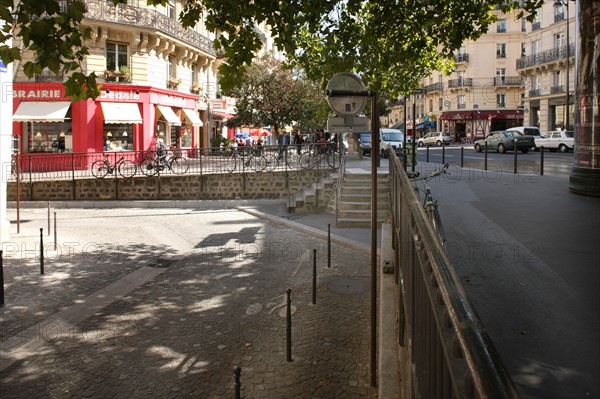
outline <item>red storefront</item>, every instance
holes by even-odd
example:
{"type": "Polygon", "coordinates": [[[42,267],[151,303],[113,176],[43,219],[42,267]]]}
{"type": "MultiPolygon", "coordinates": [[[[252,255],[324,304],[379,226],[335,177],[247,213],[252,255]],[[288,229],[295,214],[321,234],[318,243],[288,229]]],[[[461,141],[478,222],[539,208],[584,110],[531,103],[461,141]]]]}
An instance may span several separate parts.
{"type": "Polygon", "coordinates": [[[103,84],[101,94],[96,100],[88,100],[71,103],[69,98],[65,96],[65,88],[62,83],[14,83],[13,92],[14,97],[13,128],[14,135],[19,137],[19,150],[21,154],[32,153],[53,154],[57,156],[61,153],[87,153],[107,151],[128,151],[151,150],[155,148],[157,138],[163,138],[168,145],[175,145],[179,148],[195,148],[199,140],[203,123],[199,118],[196,106],[197,95],[180,93],[175,91],[151,87],[126,84],[103,84]]]}
{"type": "Polygon", "coordinates": [[[523,113],[516,110],[502,110],[484,111],[475,110],[471,111],[451,111],[443,112],[440,118],[442,131],[450,133],[456,143],[466,140],[475,140],[483,138],[488,133],[492,131],[501,130],[516,126],[523,125],[523,113]]]}

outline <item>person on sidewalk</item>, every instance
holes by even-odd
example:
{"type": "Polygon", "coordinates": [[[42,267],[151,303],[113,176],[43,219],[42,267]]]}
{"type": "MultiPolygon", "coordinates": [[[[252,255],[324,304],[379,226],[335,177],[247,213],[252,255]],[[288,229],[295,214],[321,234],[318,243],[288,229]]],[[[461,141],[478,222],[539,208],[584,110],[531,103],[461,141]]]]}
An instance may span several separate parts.
{"type": "Polygon", "coordinates": [[[281,131],[280,129],[280,133],[278,139],[279,152],[278,155],[278,160],[282,160],[284,153],[287,149],[290,143],[290,139],[288,133],[285,131],[281,131]]]}

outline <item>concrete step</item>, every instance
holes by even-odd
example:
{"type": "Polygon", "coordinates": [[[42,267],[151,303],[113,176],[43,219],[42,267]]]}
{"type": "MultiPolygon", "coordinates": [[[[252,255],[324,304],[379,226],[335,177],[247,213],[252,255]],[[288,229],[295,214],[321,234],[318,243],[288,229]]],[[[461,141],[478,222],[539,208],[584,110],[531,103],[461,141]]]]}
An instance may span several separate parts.
{"type": "MultiPolygon", "coordinates": [[[[371,206],[370,202],[359,202],[345,201],[343,202],[339,202],[338,207],[339,210],[370,210],[371,206]]],[[[378,208],[389,209],[390,205],[390,201],[377,201],[378,208]]]]}
{"type": "MultiPolygon", "coordinates": [[[[371,221],[369,217],[369,219],[355,218],[338,218],[337,223],[337,227],[346,227],[363,228],[367,228],[371,226],[371,221]]],[[[387,219],[385,220],[378,219],[377,223],[378,227],[387,222],[387,219]]]]}

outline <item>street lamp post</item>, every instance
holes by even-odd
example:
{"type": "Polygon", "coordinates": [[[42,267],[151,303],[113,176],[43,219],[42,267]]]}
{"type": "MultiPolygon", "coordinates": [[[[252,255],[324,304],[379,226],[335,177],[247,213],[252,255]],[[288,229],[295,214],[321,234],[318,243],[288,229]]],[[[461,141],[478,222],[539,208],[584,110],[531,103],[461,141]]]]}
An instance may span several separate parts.
{"type": "Polygon", "coordinates": [[[554,5],[555,8],[565,6],[566,8],[566,80],[565,87],[566,91],[565,102],[566,100],[565,108],[565,112],[564,119],[565,125],[564,129],[569,131],[569,120],[570,92],[570,50],[569,27],[569,0],[555,0],[554,5]]]}

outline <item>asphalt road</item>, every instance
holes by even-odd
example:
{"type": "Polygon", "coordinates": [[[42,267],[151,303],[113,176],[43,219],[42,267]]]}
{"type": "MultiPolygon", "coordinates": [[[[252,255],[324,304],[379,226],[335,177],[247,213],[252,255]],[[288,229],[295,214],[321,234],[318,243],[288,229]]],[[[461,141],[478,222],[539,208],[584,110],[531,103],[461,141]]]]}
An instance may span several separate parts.
{"type": "MultiPolygon", "coordinates": [[[[462,160],[463,165],[468,168],[480,169],[484,169],[485,163],[485,154],[476,152],[472,145],[457,146],[451,145],[443,148],[439,147],[429,147],[429,151],[425,147],[418,148],[418,162],[446,163],[447,162],[453,165],[460,165],[462,160]]],[[[570,173],[573,160],[573,152],[568,153],[552,152],[545,151],[543,155],[543,161],[544,165],[543,174],[546,175],[568,177],[570,173]]],[[[524,153],[517,153],[518,173],[533,176],[540,175],[541,151],[524,153]]],[[[495,152],[489,152],[487,156],[488,164],[488,170],[497,172],[514,173],[514,152],[510,151],[503,154],[495,152]]]]}

